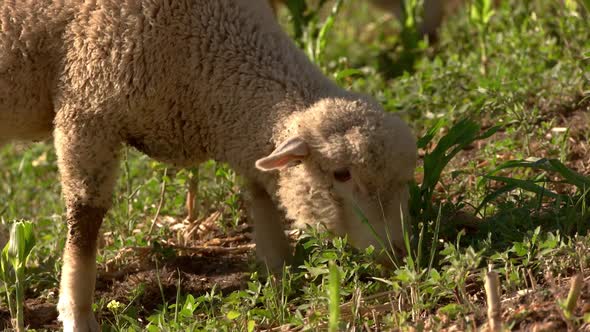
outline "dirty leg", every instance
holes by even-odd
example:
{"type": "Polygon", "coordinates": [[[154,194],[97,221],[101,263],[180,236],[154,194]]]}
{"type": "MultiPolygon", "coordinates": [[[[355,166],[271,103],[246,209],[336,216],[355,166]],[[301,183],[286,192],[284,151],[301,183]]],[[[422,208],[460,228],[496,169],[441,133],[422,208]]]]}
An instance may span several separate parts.
{"type": "Polygon", "coordinates": [[[68,232],[66,245],[64,251],[62,273],[60,285],[60,297],[58,308],[60,314],[59,319],[64,323],[64,331],[99,331],[100,329],[92,311],[93,295],[96,276],[96,245],[98,232],[107,208],[98,208],[82,204],[68,207],[68,232]]]}
{"type": "Polygon", "coordinates": [[[101,331],[92,311],[92,306],[96,275],[96,253],[98,232],[104,216],[109,207],[113,190],[118,158],[118,149],[111,139],[114,135],[101,135],[101,130],[92,130],[91,123],[84,123],[84,130],[76,130],[75,126],[63,129],[58,126],[54,134],[64,198],[66,203],[68,231],[64,253],[58,306],[59,320],[63,322],[64,331],[101,331]],[[85,133],[92,133],[87,137],[85,133]]]}

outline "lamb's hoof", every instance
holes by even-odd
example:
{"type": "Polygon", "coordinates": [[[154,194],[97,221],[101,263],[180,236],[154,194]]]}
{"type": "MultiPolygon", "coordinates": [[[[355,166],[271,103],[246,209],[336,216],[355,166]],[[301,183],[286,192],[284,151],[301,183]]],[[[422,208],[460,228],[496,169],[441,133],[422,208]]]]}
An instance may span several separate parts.
{"type": "Polygon", "coordinates": [[[95,318],[93,313],[91,312],[87,314],[80,314],[74,315],[77,317],[60,318],[63,324],[63,332],[99,332],[101,331],[100,327],[95,318]]]}

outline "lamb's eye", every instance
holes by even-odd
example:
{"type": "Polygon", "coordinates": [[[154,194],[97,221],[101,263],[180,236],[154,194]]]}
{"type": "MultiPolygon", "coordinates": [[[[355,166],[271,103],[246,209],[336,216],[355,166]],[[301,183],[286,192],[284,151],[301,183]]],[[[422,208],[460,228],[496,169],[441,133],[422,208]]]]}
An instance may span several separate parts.
{"type": "Polygon", "coordinates": [[[335,180],[341,182],[346,182],[350,180],[351,179],[351,175],[349,170],[347,169],[342,169],[334,171],[333,175],[335,180]]]}

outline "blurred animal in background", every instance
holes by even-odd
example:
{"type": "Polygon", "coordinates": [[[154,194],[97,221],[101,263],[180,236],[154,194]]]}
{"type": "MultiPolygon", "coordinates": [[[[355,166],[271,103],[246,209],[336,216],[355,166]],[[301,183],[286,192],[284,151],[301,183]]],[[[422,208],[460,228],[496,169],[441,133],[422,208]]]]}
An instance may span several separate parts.
{"type": "MultiPolygon", "coordinates": [[[[438,37],[438,30],[445,16],[456,10],[466,0],[424,0],[423,7],[424,5],[422,19],[418,27],[418,32],[423,36],[428,36],[430,41],[436,41],[438,37]]],[[[376,7],[393,14],[399,20],[403,22],[405,15],[403,8],[403,0],[370,0],[369,2],[376,7]]],[[[269,0],[276,14],[281,5],[286,5],[289,0],[269,0]]]]}

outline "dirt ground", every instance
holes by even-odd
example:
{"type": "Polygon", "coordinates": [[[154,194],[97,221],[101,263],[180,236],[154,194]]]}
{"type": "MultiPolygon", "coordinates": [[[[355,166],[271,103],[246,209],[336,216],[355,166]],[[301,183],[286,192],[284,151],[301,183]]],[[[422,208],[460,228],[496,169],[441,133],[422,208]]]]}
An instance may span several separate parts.
{"type": "MultiPolygon", "coordinates": [[[[181,245],[172,241],[153,247],[129,248],[120,252],[116,257],[99,266],[96,288],[95,302],[101,299],[116,300],[126,304],[133,298],[135,303],[140,308],[139,317],[147,317],[163,303],[162,293],[168,303],[173,303],[177,293],[178,283],[180,276],[180,286],[184,294],[189,293],[196,297],[208,292],[215,286],[217,292],[228,294],[245,286],[253,269],[250,263],[254,248],[251,242],[251,228],[244,224],[230,233],[224,234],[216,227],[213,231],[214,218],[208,218],[199,224],[199,230],[208,232],[203,240],[184,239],[191,245],[181,245]],[[171,250],[175,251],[173,255],[169,254],[171,250]]],[[[56,304],[42,299],[28,298],[25,303],[25,323],[29,328],[40,329],[58,329],[56,304]]],[[[157,224],[174,228],[178,231],[178,236],[183,237],[192,226],[185,220],[178,220],[171,217],[161,217],[157,224]]],[[[0,307],[0,329],[9,328],[9,312],[0,307]]],[[[199,237],[201,232],[197,231],[192,234],[199,237]]],[[[58,288],[53,293],[58,294],[58,288]]]]}
{"type": "MultiPolygon", "coordinates": [[[[215,284],[217,291],[225,294],[245,287],[253,267],[251,263],[254,248],[250,243],[251,228],[244,226],[229,234],[218,233],[203,242],[196,241],[193,246],[172,246],[178,254],[166,258],[166,243],[159,249],[145,248],[131,248],[100,268],[96,289],[96,299],[117,300],[127,304],[131,298],[135,305],[140,308],[139,316],[144,318],[163,303],[159,282],[168,303],[173,303],[177,290],[179,275],[182,292],[198,296],[210,291],[215,284]]],[[[571,279],[567,272],[558,278],[547,278],[528,289],[501,296],[503,322],[511,321],[513,330],[522,331],[561,331],[572,330],[562,315],[557,299],[565,299],[569,290],[571,279]]],[[[59,328],[55,303],[48,303],[44,299],[26,299],[25,321],[29,328],[54,330],[59,328]]],[[[473,298],[477,308],[471,318],[472,327],[485,328],[485,296],[482,283],[473,277],[473,282],[467,285],[467,290],[473,298]]],[[[590,312],[590,269],[586,269],[582,292],[575,314],[580,317],[590,312]]],[[[430,315],[437,315],[447,321],[445,331],[461,331],[465,329],[465,320],[459,322],[433,311],[430,315]]],[[[5,310],[0,310],[0,328],[7,328],[9,323],[9,313],[5,310]]],[[[383,308],[383,303],[375,304],[367,303],[367,311],[371,311],[373,306],[383,308]]],[[[579,331],[590,331],[590,325],[586,324],[579,331]]],[[[98,317],[104,319],[110,317],[98,317]]]]}

